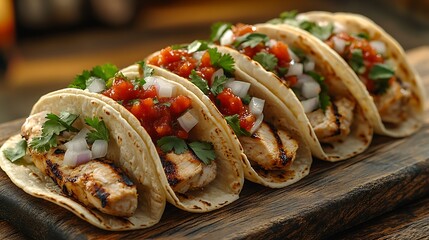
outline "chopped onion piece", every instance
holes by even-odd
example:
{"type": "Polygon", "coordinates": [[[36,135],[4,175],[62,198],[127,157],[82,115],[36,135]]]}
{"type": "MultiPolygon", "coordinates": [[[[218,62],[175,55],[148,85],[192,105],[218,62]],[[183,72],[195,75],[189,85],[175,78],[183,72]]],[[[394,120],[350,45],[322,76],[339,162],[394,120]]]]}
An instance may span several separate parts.
{"type": "Polygon", "coordinates": [[[139,66],[136,64],[129,66],[125,68],[120,71],[123,75],[129,79],[135,79],[140,77],[139,70],[139,66]]]}
{"type": "Polygon", "coordinates": [[[334,26],[333,33],[337,33],[346,32],[346,30],[345,26],[338,22],[334,22],[334,26]]]}
{"type": "Polygon", "coordinates": [[[73,140],[81,138],[86,139],[87,134],[91,131],[90,130],[86,128],[82,128],[79,132],[79,133],[74,136],[73,140]]]}
{"type": "Polygon", "coordinates": [[[371,47],[375,49],[377,53],[382,54],[380,55],[385,55],[386,51],[386,46],[384,42],[375,40],[374,41],[370,41],[370,43],[371,47]]]}
{"type": "Polygon", "coordinates": [[[87,80],[89,84],[87,87],[87,89],[91,92],[95,93],[99,93],[105,90],[106,84],[104,80],[100,78],[96,77],[91,77],[87,80]]]}
{"type": "Polygon", "coordinates": [[[246,96],[247,94],[251,84],[247,82],[239,81],[233,81],[225,83],[225,87],[227,87],[231,89],[234,94],[241,98],[247,97],[246,96]]]}
{"type": "Polygon", "coordinates": [[[220,45],[224,46],[227,45],[231,45],[233,43],[234,39],[233,40],[234,35],[232,30],[230,29],[226,31],[225,31],[221,38],[220,39],[220,45]]]}
{"type": "Polygon", "coordinates": [[[289,55],[295,63],[301,62],[300,61],[300,59],[289,47],[287,48],[289,55]]]}
{"type": "Polygon", "coordinates": [[[175,86],[172,84],[168,82],[161,80],[162,81],[158,81],[159,87],[157,90],[158,97],[162,98],[163,97],[171,97],[174,95],[175,91],[175,86]]]}
{"type": "Polygon", "coordinates": [[[250,133],[253,134],[254,132],[258,130],[264,119],[264,115],[262,114],[260,115],[259,115],[255,122],[250,130],[250,133]]]}
{"type": "Polygon", "coordinates": [[[314,71],[315,67],[315,61],[309,58],[308,59],[304,64],[304,71],[314,71]]]}
{"type": "Polygon", "coordinates": [[[305,113],[309,113],[315,110],[319,107],[319,99],[318,97],[314,97],[306,100],[301,101],[301,103],[304,109],[305,113]]]}
{"type": "Polygon", "coordinates": [[[190,110],[186,112],[181,116],[177,119],[181,127],[187,132],[189,132],[198,122],[198,118],[194,116],[194,115],[190,110]]]}
{"type": "Polygon", "coordinates": [[[145,80],[146,83],[143,86],[144,89],[146,90],[151,86],[155,85],[156,89],[160,88],[159,87],[158,81],[162,78],[150,76],[148,77],[146,77],[145,80]]]}
{"type": "Polygon", "coordinates": [[[211,78],[211,82],[213,83],[216,77],[219,77],[224,76],[224,72],[223,68],[220,68],[214,72],[211,78]]]}
{"type": "Polygon", "coordinates": [[[257,116],[261,114],[262,114],[265,102],[265,100],[260,98],[252,97],[249,104],[249,108],[250,112],[257,116]]]}
{"type": "Polygon", "coordinates": [[[90,150],[88,148],[87,150],[77,151],[72,150],[68,150],[65,152],[63,164],[70,166],[76,166],[87,162],[91,160],[92,158],[92,154],[90,150]]]}
{"type": "Polygon", "coordinates": [[[303,73],[303,64],[299,63],[295,63],[291,65],[290,66],[286,75],[287,76],[292,76],[297,75],[295,76],[302,75],[303,73]]]}
{"type": "Polygon", "coordinates": [[[313,81],[309,81],[302,84],[301,92],[302,96],[306,98],[307,99],[315,97],[317,97],[321,91],[321,87],[320,86],[317,82],[313,81]]]}
{"type": "Polygon", "coordinates": [[[88,146],[85,138],[75,138],[70,141],[64,144],[67,150],[79,151],[88,149],[88,146]]]}
{"type": "Polygon", "coordinates": [[[267,44],[267,47],[271,47],[270,48],[276,45],[277,43],[277,41],[273,39],[271,39],[267,42],[266,46],[267,44]]]}
{"type": "Polygon", "coordinates": [[[335,36],[332,38],[334,45],[333,47],[336,52],[341,54],[342,53],[344,52],[345,48],[345,47],[347,43],[345,40],[335,36]]]}
{"type": "Polygon", "coordinates": [[[301,88],[303,84],[303,83],[308,82],[315,82],[315,80],[310,76],[306,74],[302,74],[297,76],[298,80],[298,81],[294,86],[294,87],[299,88],[301,88]]]}
{"type": "Polygon", "coordinates": [[[206,51],[198,51],[193,53],[193,58],[197,60],[198,61],[200,61],[205,52],[206,51]]]}
{"type": "Polygon", "coordinates": [[[108,142],[105,140],[95,140],[91,148],[92,156],[93,159],[104,157],[106,156],[108,147],[108,142]]]}

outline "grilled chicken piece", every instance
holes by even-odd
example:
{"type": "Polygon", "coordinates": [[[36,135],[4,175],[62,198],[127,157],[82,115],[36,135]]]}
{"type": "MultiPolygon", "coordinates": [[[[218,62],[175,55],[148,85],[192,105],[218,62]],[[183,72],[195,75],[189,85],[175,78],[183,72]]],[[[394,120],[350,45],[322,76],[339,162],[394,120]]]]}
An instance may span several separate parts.
{"type": "Polygon", "coordinates": [[[355,106],[355,102],[345,98],[340,99],[331,102],[324,113],[322,108],[307,114],[307,116],[320,142],[324,142],[327,143],[340,140],[348,136],[351,130],[350,128],[353,120],[353,113],[355,106]]]}
{"type": "Polygon", "coordinates": [[[409,89],[403,87],[395,80],[389,88],[388,88],[386,93],[378,95],[373,95],[374,100],[383,122],[395,124],[398,124],[402,122],[408,117],[406,109],[407,104],[411,97],[411,93],[409,89]]]}
{"type": "Polygon", "coordinates": [[[196,155],[190,150],[186,150],[183,154],[177,154],[172,151],[168,153],[164,153],[161,151],[159,151],[160,158],[169,183],[172,188],[175,192],[181,193],[185,193],[189,190],[200,188],[205,186],[215,179],[216,175],[217,169],[215,161],[211,161],[210,165],[206,165],[198,159],[196,155]]]}
{"type": "MultiPolygon", "coordinates": [[[[83,204],[91,208],[95,208],[104,213],[111,215],[125,217],[132,216],[137,207],[137,191],[136,187],[119,169],[108,163],[98,160],[92,160],[88,162],[74,167],[65,165],[63,163],[65,152],[65,146],[61,144],[58,147],[52,148],[46,153],[40,153],[29,149],[29,154],[32,160],[38,169],[53,179],[59,186],[65,194],[73,197],[83,204]]],[[[33,116],[24,123],[21,134],[27,139],[40,135],[41,124],[37,121],[43,119],[38,115],[33,116]]]]}
{"type": "Polygon", "coordinates": [[[287,168],[291,162],[295,159],[297,150],[299,146],[297,141],[289,136],[288,133],[282,130],[277,130],[275,127],[263,122],[258,130],[253,133],[251,137],[244,136],[240,136],[239,139],[244,149],[244,152],[253,165],[259,166],[267,170],[281,170],[287,168]]]}

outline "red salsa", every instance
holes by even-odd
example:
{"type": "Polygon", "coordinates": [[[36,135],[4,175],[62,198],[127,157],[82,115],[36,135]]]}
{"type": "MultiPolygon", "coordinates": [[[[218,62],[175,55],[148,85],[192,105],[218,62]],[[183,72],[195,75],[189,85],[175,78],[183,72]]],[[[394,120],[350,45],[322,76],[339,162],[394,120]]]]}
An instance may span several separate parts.
{"type": "MultiPolygon", "coordinates": [[[[154,65],[159,66],[189,80],[192,70],[194,70],[197,75],[204,79],[210,88],[212,85],[212,79],[213,73],[219,69],[212,65],[209,52],[207,51],[203,54],[200,61],[196,59],[185,49],[172,49],[170,46],[161,50],[159,54],[154,56],[148,60],[148,63],[154,65]]],[[[249,132],[256,121],[256,117],[250,113],[248,105],[244,104],[241,98],[235,95],[230,88],[225,88],[216,96],[211,92],[207,93],[209,97],[223,115],[228,116],[237,114],[240,122],[240,127],[249,132]]]]}
{"type": "Polygon", "coordinates": [[[131,81],[122,76],[115,76],[111,87],[103,92],[103,95],[107,96],[120,103],[132,113],[139,120],[141,124],[149,134],[154,142],[165,136],[176,136],[183,139],[188,139],[188,134],[177,122],[177,118],[192,107],[191,99],[186,96],[180,95],[173,97],[168,97],[158,98],[156,87],[153,85],[145,89],[142,86],[133,84],[131,81]]]}

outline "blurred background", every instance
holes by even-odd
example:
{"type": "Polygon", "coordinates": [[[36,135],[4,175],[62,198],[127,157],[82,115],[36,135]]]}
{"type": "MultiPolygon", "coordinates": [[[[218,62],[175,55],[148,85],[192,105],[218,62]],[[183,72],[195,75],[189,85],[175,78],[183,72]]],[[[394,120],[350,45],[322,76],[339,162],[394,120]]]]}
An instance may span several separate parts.
{"type": "Polygon", "coordinates": [[[32,106],[42,94],[67,86],[77,74],[96,65],[109,62],[121,67],[127,66],[168,45],[190,42],[196,39],[207,39],[210,32],[210,26],[213,22],[220,21],[255,23],[264,22],[277,16],[283,11],[296,9],[301,12],[313,10],[344,11],[363,14],[372,19],[398,40],[406,50],[429,44],[429,0],[363,0],[359,1],[345,0],[294,1],[280,0],[215,0],[198,1],[194,0],[150,0],[146,1],[128,0],[0,0],[0,123],[27,116],[32,106]]]}

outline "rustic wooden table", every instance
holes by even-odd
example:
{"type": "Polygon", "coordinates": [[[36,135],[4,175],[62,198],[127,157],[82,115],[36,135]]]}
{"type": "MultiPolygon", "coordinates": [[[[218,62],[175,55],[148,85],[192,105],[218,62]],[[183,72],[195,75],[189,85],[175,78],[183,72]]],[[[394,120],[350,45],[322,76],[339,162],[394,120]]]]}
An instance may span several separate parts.
{"type": "MultiPolygon", "coordinates": [[[[408,138],[395,139],[379,136],[375,136],[370,148],[361,155],[340,163],[314,162],[310,175],[293,186],[282,189],[268,189],[246,181],[240,200],[215,212],[204,214],[191,214],[168,206],[160,223],[149,229],[127,232],[108,232],[97,229],[79,219],[67,211],[51,203],[29,196],[12,184],[3,171],[0,171],[0,239],[51,238],[83,238],[102,238],[107,239],[130,238],[202,238],[209,239],[222,237],[226,239],[248,238],[255,239],[296,238],[363,239],[382,239],[386,238],[409,239],[429,238],[429,149],[427,145],[429,137],[429,104],[426,102],[427,109],[424,127],[419,132],[408,138]]],[[[422,47],[408,52],[409,59],[424,81],[425,89],[429,90],[429,47],[422,47]]],[[[12,134],[17,133],[23,119],[0,124],[0,145],[12,134]]]]}

